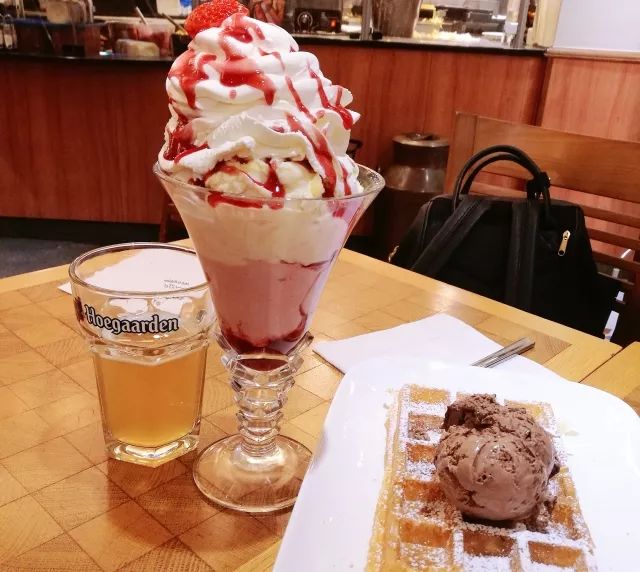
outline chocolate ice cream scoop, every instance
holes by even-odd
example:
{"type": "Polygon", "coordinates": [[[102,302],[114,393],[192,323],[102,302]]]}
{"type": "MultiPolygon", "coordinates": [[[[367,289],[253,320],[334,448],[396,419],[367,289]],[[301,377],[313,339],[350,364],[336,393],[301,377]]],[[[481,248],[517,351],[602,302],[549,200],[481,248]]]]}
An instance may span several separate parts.
{"type": "Polygon", "coordinates": [[[492,520],[519,520],[531,516],[542,502],[548,500],[547,488],[549,479],[556,469],[557,463],[554,448],[549,435],[524,409],[502,406],[495,401],[495,396],[479,394],[466,397],[456,401],[448,408],[443,426],[446,430],[437,449],[435,459],[436,469],[442,488],[446,495],[463,513],[474,517],[492,520]]]}
{"type": "Polygon", "coordinates": [[[472,428],[489,425],[490,423],[485,420],[491,415],[500,412],[503,406],[496,402],[494,395],[486,394],[475,394],[458,399],[448,407],[444,419],[443,428],[448,429],[452,426],[463,425],[472,428]]]}
{"type": "Polygon", "coordinates": [[[541,458],[550,477],[557,471],[557,462],[552,442],[547,432],[522,408],[505,406],[496,402],[494,395],[486,394],[474,394],[457,400],[448,407],[442,428],[449,430],[452,426],[463,426],[474,429],[483,430],[491,429],[495,431],[516,435],[521,438],[526,447],[541,458]]]}

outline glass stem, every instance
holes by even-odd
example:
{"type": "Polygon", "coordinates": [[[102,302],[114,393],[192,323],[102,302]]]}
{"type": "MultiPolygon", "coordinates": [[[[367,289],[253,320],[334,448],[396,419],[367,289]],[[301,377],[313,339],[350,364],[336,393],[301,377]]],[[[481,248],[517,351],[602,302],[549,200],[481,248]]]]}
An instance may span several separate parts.
{"type": "Polygon", "coordinates": [[[288,392],[294,384],[294,375],[300,368],[303,362],[301,353],[314,339],[308,332],[288,355],[276,354],[238,354],[226,341],[219,331],[216,331],[218,342],[225,351],[222,360],[223,365],[229,370],[231,378],[231,386],[235,393],[234,397],[239,409],[237,414],[239,433],[242,438],[242,450],[249,457],[260,458],[274,454],[277,449],[276,439],[280,432],[280,424],[283,417],[282,410],[286,402],[288,392]]]}
{"type": "Polygon", "coordinates": [[[235,394],[235,399],[239,409],[237,416],[239,423],[239,432],[243,439],[242,448],[247,455],[258,457],[266,456],[274,453],[276,449],[276,438],[280,431],[280,424],[283,416],[282,409],[286,402],[288,391],[293,384],[293,373],[280,371],[274,374],[267,372],[259,374],[251,379],[244,376],[239,372],[232,374],[231,384],[235,394]]]}

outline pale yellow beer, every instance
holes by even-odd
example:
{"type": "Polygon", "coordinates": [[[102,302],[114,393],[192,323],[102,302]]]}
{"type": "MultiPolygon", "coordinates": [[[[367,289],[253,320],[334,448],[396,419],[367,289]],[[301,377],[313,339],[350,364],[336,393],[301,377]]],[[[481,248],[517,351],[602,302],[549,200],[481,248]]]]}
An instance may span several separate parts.
{"type": "Polygon", "coordinates": [[[119,441],[141,447],[160,447],[183,437],[191,432],[199,419],[204,372],[206,361],[206,347],[201,347],[178,356],[162,357],[152,360],[137,359],[133,360],[107,356],[94,353],[94,361],[105,420],[112,437],[119,441]]]}
{"type": "Polygon", "coordinates": [[[69,270],[74,298],[74,307],[80,328],[88,343],[95,368],[106,452],[113,459],[155,467],[195,450],[198,444],[209,334],[215,315],[206,278],[194,251],[176,245],[149,243],[129,243],[102,247],[80,256],[71,265],[69,270]]]}

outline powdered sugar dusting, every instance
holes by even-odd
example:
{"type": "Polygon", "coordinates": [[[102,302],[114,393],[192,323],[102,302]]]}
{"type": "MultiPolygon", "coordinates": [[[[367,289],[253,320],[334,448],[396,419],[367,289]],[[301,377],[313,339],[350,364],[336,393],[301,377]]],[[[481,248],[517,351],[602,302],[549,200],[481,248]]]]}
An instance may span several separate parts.
{"type": "Polygon", "coordinates": [[[443,570],[460,569],[475,572],[496,572],[518,570],[546,572],[574,570],[596,571],[592,540],[581,512],[566,462],[566,456],[551,408],[548,404],[498,401],[511,406],[524,407],[552,437],[561,466],[560,473],[549,482],[549,494],[557,497],[557,502],[550,515],[550,523],[544,531],[530,529],[522,522],[500,523],[470,522],[446,499],[439,486],[432,455],[442,433],[433,423],[433,419],[420,419],[420,415],[444,417],[447,407],[457,396],[443,391],[406,386],[399,392],[397,403],[390,417],[386,464],[389,468],[377,510],[376,526],[384,528],[384,534],[373,535],[367,570],[443,570]]]}
{"type": "Polygon", "coordinates": [[[465,553],[463,562],[464,570],[471,572],[511,572],[512,570],[510,559],[503,557],[499,557],[485,556],[479,557],[466,554],[465,553]]]}

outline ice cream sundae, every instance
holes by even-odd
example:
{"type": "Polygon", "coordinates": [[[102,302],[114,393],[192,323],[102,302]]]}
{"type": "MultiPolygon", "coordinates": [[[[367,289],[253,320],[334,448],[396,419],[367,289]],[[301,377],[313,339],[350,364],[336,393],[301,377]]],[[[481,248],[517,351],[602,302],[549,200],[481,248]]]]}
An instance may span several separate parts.
{"type": "Polygon", "coordinates": [[[211,286],[220,326],[225,339],[239,352],[269,351],[287,353],[304,335],[333,262],[356,221],[373,197],[359,182],[359,168],[346,153],[351,126],[360,116],[346,107],[353,99],[349,91],[326,80],[314,55],[300,51],[294,39],[282,28],[247,17],[247,9],[233,0],[214,0],[195,9],[185,24],[193,39],[187,51],[174,62],[166,82],[171,117],[165,130],[165,142],[158,158],[159,176],[182,215],[211,286]]]}
{"type": "Polygon", "coordinates": [[[287,393],[301,363],[300,352],[308,341],[309,326],[328,275],[353,226],[385,183],[380,176],[366,167],[359,168],[347,154],[351,126],[359,116],[345,107],[353,100],[349,91],[326,80],[314,55],[299,51],[295,40],[282,28],[247,17],[247,9],[233,0],[213,0],[195,9],[184,24],[192,39],[187,51],[174,62],[166,82],[171,116],[165,131],[165,141],[154,170],[182,216],[208,280],[218,320],[217,338],[224,350],[224,364],[229,369],[238,407],[239,433],[208,446],[193,465],[194,481],[203,494],[225,507],[251,512],[268,512],[293,505],[312,453],[302,444],[278,434],[287,393]]]}

